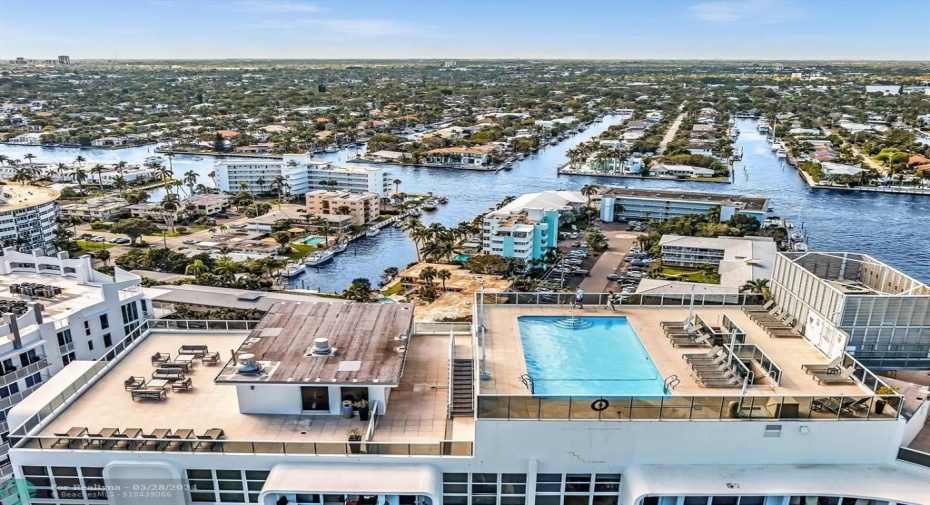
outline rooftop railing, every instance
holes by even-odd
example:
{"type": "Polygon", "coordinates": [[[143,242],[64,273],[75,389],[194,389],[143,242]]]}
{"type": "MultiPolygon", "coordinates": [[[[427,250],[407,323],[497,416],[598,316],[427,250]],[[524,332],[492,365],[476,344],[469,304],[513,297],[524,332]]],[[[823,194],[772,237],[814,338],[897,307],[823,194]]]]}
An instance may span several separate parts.
{"type": "Polygon", "coordinates": [[[675,421],[731,420],[893,420],[899,417],[897,409],[901,397],[896,394],[884,395],[838,396],[586,396],[550,396],[478,395],[477,419],[482,420],[557,420],[624,421],[662,420],[675,421]]]}
{"type": "MultiPolygon", "coordinates": [[[[516,292],[487,292],[476,294],[476,302],[491,305],[562,305],[574,303],[576,299],[576,293],[516,292]]],[[[688,307],[691,303],[691,294],[659,294],[655,295],[639,294],[621,295],[615,292],[613,307],[630,306],[667,306],[688,307]]],[[[762,296],[757,294],[743,293],[739,294],[694,294],[694,306],[728,306],[761,305],[763,301],[762,296]]],[[[587,293],[582,297],[586,306],[606,306],[611,296],[609,293],[587,293]]]]}
{"type": "Polygon", "coordinates": [[[100,357],[88,371],[78,377],[59,394],[53,398],[22,424],[10,432],[11,445],[16,447],[16,441],[24,437],[53,415],[59,408],[109,371],[113,364],[123,357],[124,351],[146,335],[150,330],[183,331],[246,331],[255,327],[258,321],[221,321],[199,320],[147,320],[141,320],[139,325],[111,348],[105,355],[100,357]]]}
{"type": "Polygon", "coordinates": [[[165,450],[169,443],[177,440],[142,438],[29,436],[18,439],[15,449],[54,450],[94,450],[128,452],[145,451],[152,454],[153,450],[163,453],[212,453],[261,455],[270,454],[324,455],[335,455],[454,456],[473,456],[473,443],[468,441],[448,441],[413,443],[375,442],[303,442],[220,440],[203,441],[196,439],[184,439],[169,451],[165,450]],[[124,447],[119,450],[113,447],[124,447]]]}
{"type": "Polygon", "coordinates": [[[757,346],[752,344],[736,344],[733,348],[735,356],[741,360],[753,360],[761,367],[765,374],[773,380],[776,386],[780,384],[780,380],[782,376],[782,369],[757,346]]]}

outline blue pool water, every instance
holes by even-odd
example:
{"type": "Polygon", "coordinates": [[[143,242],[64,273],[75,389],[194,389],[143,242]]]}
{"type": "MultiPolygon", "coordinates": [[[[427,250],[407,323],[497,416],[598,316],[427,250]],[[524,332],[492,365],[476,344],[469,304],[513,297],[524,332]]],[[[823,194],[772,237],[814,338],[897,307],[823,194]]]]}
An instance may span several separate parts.
{"type": "Polygon", "coordinates": [[[316,245],[324,242],[326,240],[322,237],[311,237],[302,242],[306,245],[316,245]]]}
{"type": "Polygon", "coordinates": [[[463,262],[463,263],[470,259],[473,256],[464,254],[459,254],[452,258],[453,263],[454,262],[463,262]]]}
{"type": "Polygon", "coordinates": [[[568,325],[566,317],[532,316],[520,316],[518,321],[528,374],[534,380],[534,394],[555,395],[664,395],[663,380],[637,335],[625,317],[577,317],[575,326],[568,325]]]}

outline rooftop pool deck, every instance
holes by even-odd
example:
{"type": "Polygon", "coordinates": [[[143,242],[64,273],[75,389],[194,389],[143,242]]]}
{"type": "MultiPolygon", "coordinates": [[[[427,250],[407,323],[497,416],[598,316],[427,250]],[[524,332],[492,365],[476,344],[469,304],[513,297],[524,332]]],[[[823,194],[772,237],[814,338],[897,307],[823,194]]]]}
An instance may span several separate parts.
{"type": "MultiPolygon", "coordinates": [[[[871,390],[859,384],[819,384],[801,366],[807,364],[827,364],[830,360],[802,338],[772,338],[737,307],[704,306],[695,308],[694,312],[713,325],[725,314],[746,333],[746,344],[754,344],[767,354],[783,371],[780,386],[769,380],[750,386],[745,394],[757,396],[838,396],[843,395],[860,396],[873,394],[871,390]]],[[[625,316],[663,379],[675,374],[682,381],[670,394],[675,395],[710,396],[731,396],[740,394],[740,388],[709,388],[700,386],[692,377],[692,371],[682,354],[705,353],[708,347],[673,347],[660,324],[665,321],[684,321],[688,315],[688,307],[619,307],[614,311],[600,306],[574,310],[575,317],[625,316]]],[[[487,370],[491,379],[478,381],[479,395],[528,395],[529,391],[521,379],[527,369],[519,322],[520,316],[570,316],[570,309],[556,306],[502,305],[485,304],[484,309],[484,323],[487,329],[487,370]]]]}

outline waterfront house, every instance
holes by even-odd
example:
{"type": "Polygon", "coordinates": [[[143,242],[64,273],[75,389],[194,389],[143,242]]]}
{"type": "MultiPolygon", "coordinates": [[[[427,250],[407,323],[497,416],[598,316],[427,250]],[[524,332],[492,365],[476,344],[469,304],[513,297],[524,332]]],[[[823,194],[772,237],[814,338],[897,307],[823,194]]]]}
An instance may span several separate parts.
{"type": "Polygon", "coordinates": [[[866,93],[880,93],[886,96],[891,95],[897,95],[901,93],[902,87],[901,85],[868,85],[864,87],[866,93]]]}
{"type": "Polygon", "coordinates": [[[121,146],[127,143],[127,139],[124,137],[102,137],[91,141],[91,145],[97,147],[112,147],[121,146]]]}
{"type": "Polygon", "coordinates": [[[715,175],[713,170],[700,167],[694,167],[686,165],[671,165],[659,164],[650,169],[650,174],[659,177],[665,176],[668,177],[688,177],[709,178],[715,175]]]}
{"type": "Polygon", "coordinates": [[[490,158],[495,149],[492,145],[480,145],[471,147],[452,147],[435,149],[426,152],[426,163],[438,165],[454,165],[484,167],[490,165],[490,158]]]}
{"type": "Polygon", "coordinates": [[[830,162],[821,162],[821,168],[825,178],[834,179],[845,176],[848,177],[855,177],[866,170],[859,167],[845,164],[830,162]]]}

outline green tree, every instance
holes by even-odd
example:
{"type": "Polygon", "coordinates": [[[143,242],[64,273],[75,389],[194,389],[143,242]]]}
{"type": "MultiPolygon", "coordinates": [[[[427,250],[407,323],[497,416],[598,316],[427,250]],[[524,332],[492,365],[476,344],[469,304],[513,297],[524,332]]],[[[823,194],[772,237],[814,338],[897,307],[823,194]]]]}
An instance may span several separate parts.
{"type": "Polygon", "coordinates": [[[370,280],[366,278],[356,278],[343,293],[344,298],[358,302],[370,302],[372,299],[372,288],[370,280]]]}
{"type": "Polygon", "coordinates": [[[144,235],[151,235],[161,230],[157,225],[146,219],[142,218],[128,218],[118,222],[111,227],[110,232],[117,234],[123,234],[128,236],[131,241],[131,245],[135,245],[137,239],[144,235]]]}

